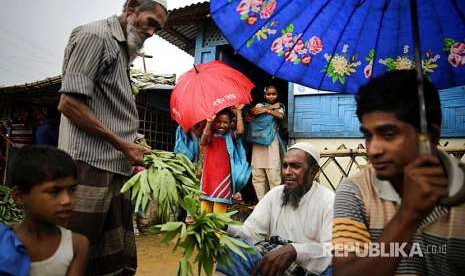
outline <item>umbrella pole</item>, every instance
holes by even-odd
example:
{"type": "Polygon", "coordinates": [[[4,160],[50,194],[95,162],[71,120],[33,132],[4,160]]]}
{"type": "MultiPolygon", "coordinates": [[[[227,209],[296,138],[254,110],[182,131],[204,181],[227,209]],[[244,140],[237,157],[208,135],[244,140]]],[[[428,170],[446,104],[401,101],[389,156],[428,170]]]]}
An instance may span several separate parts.
{"type": "MultiPolygon", "coordinates": [[[[432,154],[430,141],[427,128],[427,124],[425,103],[423,85],[423,78],[421,57],[420,50],[419,30],[418,21],[416,0],[410,0],[411,14],[413,39],[415,58],[415,63],[417,74],[418,84],[418,93],[420,112],[420,130],[421,132],[419,136],[419,152],[423,154],[432,154]]],[[[464,183],[460,190],[455,194],[448,197],[441,198],[439,204],[446,207],[451,206],[455,206],[461,204],[465,202],[465,185],[464,183]]]]}
{"type": "Polygon", "coordinates": [[[420,153],[427,154],[431,154],[431,148],[427,125],[426,111],[424,95],[423,82],[422,62],[421,58],[419,32],[418,16],[417,7],[417,0],[410,0],[411,21],[413,38],[414,55],[415,61],[415,65],[417,73],[418,87],[418,94],[420,117],[420,126],[419,145],[419,149],[420,153]]]}

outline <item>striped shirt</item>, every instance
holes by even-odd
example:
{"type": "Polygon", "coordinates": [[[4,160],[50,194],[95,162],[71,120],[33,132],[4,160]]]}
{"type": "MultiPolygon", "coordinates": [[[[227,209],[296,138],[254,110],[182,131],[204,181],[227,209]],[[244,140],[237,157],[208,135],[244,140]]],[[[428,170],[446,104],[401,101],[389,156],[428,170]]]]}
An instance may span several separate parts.
{"type": "MultiPolygon", "coordinates": [[[[399,209],[402,200],[389,181],[384,181],[377,179],[373,167],[368,167],[341,183],[336,192],[333,228],[333,245],[340,248],[343,243],[346,250],[351,248],[353,252],[365,252],[363,247],[369,243],[377,241],[383,233],[385,227],[391,220],[399,209]]],[[[410,257],[402,257],[396,271],[396,275],[442,275],[446,276],[465,275],[465,203],[448,209],[444,207],[438,206],[421,222],[412,240],[421,250],[421,254],[414,254],[410,257]]],[[[464,183],[464,172],[459,166],[457,160],[443,152],[439,152],[439,157],[447,172],[450,190],[455,191],[464,183]]],[[[406,254],[413,253],[406,249],[406,254]]]]}
{"type": "MultiPolygon", "coordinates": [[[[77,27],[72,32],[66,49],[64,58],[62,86],[59,92],[86,96],[86,103],[90,109],[103,124],[115,134],[128,141],[135,141],[138,125],[138,114],[134,97],[132,94],[128,72],[129,68],[129,61],[126,46],[126,38],[116,15],[109,18],[77,27]]],[[[130,176],[131,168],[123,153],[117,150],[101,136],[82,130],[66,117],[62,115],[60,127],[59,147],[67,152],[76,160],[82,161],[102,170],[130,176]]]]}

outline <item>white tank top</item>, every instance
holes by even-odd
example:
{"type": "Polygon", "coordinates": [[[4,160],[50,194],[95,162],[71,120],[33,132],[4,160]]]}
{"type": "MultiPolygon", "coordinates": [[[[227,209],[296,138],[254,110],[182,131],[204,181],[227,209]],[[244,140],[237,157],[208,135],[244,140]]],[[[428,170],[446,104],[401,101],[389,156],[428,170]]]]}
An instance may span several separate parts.
{"type": "Polygon", "coordinates": [[[74,257],[72,237],[72,233],[70,230],[60,227],[61,235],[61,240],[57,250],[51,257],[45,260],[36,262],[31,262],[30,272],[29,276],[66,276],[68,268],[70,264],[74,257]]]}

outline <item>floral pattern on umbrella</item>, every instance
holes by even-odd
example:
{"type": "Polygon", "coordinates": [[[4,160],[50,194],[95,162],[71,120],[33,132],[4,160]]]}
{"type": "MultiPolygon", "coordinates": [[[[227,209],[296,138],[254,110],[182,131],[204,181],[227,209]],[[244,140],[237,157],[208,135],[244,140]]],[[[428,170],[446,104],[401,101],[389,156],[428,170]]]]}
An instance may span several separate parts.
{"type": "Polygon", "coordinates": [[[327,67],[323,69],[323,72],[326,72],[327,76],[330,77],[333,83],[337,82],[337,81],[343,84],[346,82],[346,76],[349,76],[357,72],[356,68],[361,65],[361,61],[359,61],[357,55],[353,55],[349,57],[346,53],[347,53],[349,47],[346,43],[343,47],[341,55],[337,53],[333,56],[327,54],[323,55],[328,62],[327,67]]]}
{"type": "Polygon", "coordinates": [[[274,12],[276,8],[276,0],[242,0],[235,9],[240,16],[241,20],[244,20],[248,25],[252,25],[256,24],[259,19],[264,20],[270,18],[274,12]]]}
{"type": "Polygon", "coordinates": [[[308,40],[304,42],[301,38],[303,33],[293,34],[294,29],[294,25],[292,23],[280,31],[282,35],[274,40],[271,46],[271,51],[277,54],[277,56],[283,56],[287,62],[290,62],[296,65],[298,64],[307,65],[312,61],[312,55],[315,55],[321,52],[323,48],[323,42],[319,37],[313,36],[308,40]]]}
{"type": "MultiPolygon", "coordinates": [[[[380,75],[387,71],[414,67],[413,42],[411,23],[411,11],[409,1],[401,0],[380,1],[376,0],[347,0],[341,1],[311,0],[210,0],[210,14],[224,36],[231,44],[235,51],[271,75],[320,90],[350,93],[357,93],[359,86],[365,83],[369,78],[380,75]],[[344,52],[342,48],[344,44],[349,45],[349,52],[344,52]]],[[[465,24],[463,19],[464,1],[453,0],[449,1],[417,0],[422,66],[424,71],[438,89],[442,89],[465,84],[465,24]]]]}
{"type": "Polygon", "coordinates": [[[278,21],[274,20],[269,22],[256,32],[253,37],[250,38],[247,42],[247,47],[251,47],[255,40],[256,39],[257,41],[266,40],[272,35],[276,34],[277,30],[276,27],[279,23],[278,21]]]}
{"type": "MultiPolygon", "coordinates": [[[[403,51],[403,56],[397,56],[395,59],[391,57],[379,60],[379,63],[385,65],[388,71],[399,70],[414,69],[414,63],[413,59],[409,55],[409,46],[404,44],[403,51]]],[[[439,54],[434,55],[430,49],[429,51],[425,52],[424,59],[422,59],[422,69],[425,74],[434,73],[434,69],[438,67],[437,62],[440,58],[439,54]]]]}
{"type": "Polygon", "coordinates": [[[449,52],[448,61],[452,66],[456,68],[465,65],[465,42],[457,42],[453,39],[449,38],[443,39],[444,51],[449,52]]]}

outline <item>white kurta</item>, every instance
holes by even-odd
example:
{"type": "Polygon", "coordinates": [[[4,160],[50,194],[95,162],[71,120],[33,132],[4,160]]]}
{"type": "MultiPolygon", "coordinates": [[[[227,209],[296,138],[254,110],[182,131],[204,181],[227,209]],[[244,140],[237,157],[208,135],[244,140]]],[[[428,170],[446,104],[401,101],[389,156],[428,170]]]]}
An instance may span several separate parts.
{"type": "Polygon", "coordinates": [[[331,262],[331,256],[327,246],[331,243],[334,196],[334,193],[325,187],[315,182],[312,187],[302,198],[298,208],[294,210],[290,204],[282,208],[282,196],[284,185],[281,185],[270,190],[257,205],[252,213],[241,226],[234,225],[230,225],[227,230],[231,235],[242,237],[254,244],[264,239],[264,236],[277,236],[294,242],[292,244],[297,252],[296,263],[300,266],[311,272],[318,274],[324,271],[331,262]]]}

